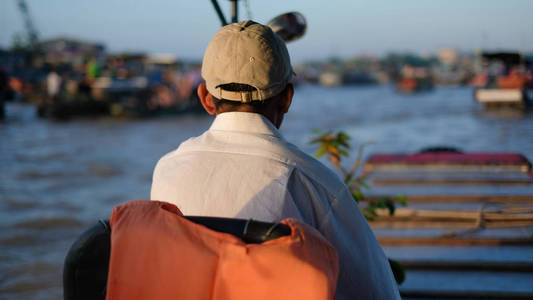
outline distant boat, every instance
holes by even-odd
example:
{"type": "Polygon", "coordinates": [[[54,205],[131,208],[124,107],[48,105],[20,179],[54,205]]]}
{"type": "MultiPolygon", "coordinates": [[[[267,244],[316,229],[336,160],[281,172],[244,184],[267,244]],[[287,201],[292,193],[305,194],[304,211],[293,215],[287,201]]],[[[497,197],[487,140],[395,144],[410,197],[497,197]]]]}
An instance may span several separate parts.
{"type": "Polygon", "coordinates": [[[401,78],[396,82],[396,87],[399,92],[406,93],[413,93],[417,92],[426,91],[433,89],[433,84],[429,79],[423,78],[401,78]]]}
{"type": "Polygon", "coordinates": [[[52,101],[43,101],[38,107],[38,116],[58,120],[66,120],[81,117],[98,117],[107,116],[121,118],[133,118],[152,117],[164,115],[175,115],[187,113],[201,113],[205,111],[195,93],[196,87],[195,83],[182,87],[188,93],[182,93],[162,84],[150,86],[145,77],[140,76],[134,78],[118,80],[107,77],[100,77],[91,85],[89,93],[78,93],[69,97],[57,97],[52,101]]]}
{"type": "Polygon", "coordinates": [[[320,84],[327,87],[332,87],[339,86],[343,84],[343,81],[342,74],[339,73],[341,72],[327,71],[320,74],[319,79],[320,84]]]}
{"type": "Polygon", "coordinates": [[[531,88],[531,76],[527,68],[531,68],[531,61],[528,61],[522,54],[513,52],[496,52],[494,53],[482,53],[482,58],[487,65],[487,69],[474,77],[473,84],[475,88],[474,96],[477,101],[487,107],[492,107],[509,106],[523,108],[527,106],[529,100],[528,89],[531,88]]]}
{"type": "Polygon", "coordinates": [[[376,84],[377,80],[367,73],[363,72],[359,72],[351,70],[345,71],[326,71],[319,75],[319,80],[320,84],[327,87],[332,87],[344,85],[367,85],[376,84]]]}
{"type": "Polygon", "coordinates": [[[426,91],[433,89],[433,82],[431,77],[427,69],[422,67],[414,67],[409,65],[405,65],[401,70],[399,79],[396,82],[396,88],[398,92],[405,93],[412,93],[426,91]]]}

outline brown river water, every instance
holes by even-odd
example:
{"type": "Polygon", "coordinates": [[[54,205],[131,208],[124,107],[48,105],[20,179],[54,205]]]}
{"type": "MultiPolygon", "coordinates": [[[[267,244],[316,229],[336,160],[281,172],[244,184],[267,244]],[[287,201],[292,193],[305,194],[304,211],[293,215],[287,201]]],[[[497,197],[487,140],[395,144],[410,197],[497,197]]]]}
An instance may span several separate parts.
{"type": "MultiPolygon", "coordinates": [[[[76,237],[86,228],[98,220],[107,218],[114,206],[128,200],[149,198],[152,170],[159,158],[176,147],[188,137],[198,135],[208,127],[213,119],[209,116],[180,116],[141,120],[86,119],[60,123],[36,118],[34,107],[10,102],[7,106],[7,119],[0,123],[0,299],[62,299],[62,264],[68,249],[76,237]]],[[[375,143],[366,148],[367,155],[373,152],[412,152],[428,146],[445,145],[468,151],[520,152],[533,161],[533,113],[529,111],[487,111],[473,100],[470,88],[441,88],[427,93],[412,95],[399,95],[389,86],[325,88],[303,85],[297,88],[293,105],[282,126],[282,132],[287,139],[312,154],[315,148],[308,143],[314,128],[325,130],[343,130],[352,136],[353,146],[372,139],[375,143]]],[[[512,257],[523,256],[524,251],[516,248],[505,255],[512,257]]],[[[409,256],[401,251],[386,250],[390,256],[409,256]]]]}

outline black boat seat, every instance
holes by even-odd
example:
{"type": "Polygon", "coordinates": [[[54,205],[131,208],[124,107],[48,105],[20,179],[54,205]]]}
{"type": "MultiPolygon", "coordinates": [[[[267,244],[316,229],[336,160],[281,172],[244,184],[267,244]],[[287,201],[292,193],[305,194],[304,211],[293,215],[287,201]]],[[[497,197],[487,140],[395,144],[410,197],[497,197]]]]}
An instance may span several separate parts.
{"type": "MultiPolygon", "coordinates": [[[[97,224],[93,226],[80,235],[70,248],[66,257],[63,272],[63,287],[65,300],[105,299],[110,256],[111,230],[109,222],[100,220],[97,224]]],[[[269,223],[250,220],[209,217],[190,216],[185,218],[195,223],[203,225],[208,228],[217,231],[232,234],[247,243],[260,243],[291,234],[291,229],[286,225],[279,223],[269,223]]]]}

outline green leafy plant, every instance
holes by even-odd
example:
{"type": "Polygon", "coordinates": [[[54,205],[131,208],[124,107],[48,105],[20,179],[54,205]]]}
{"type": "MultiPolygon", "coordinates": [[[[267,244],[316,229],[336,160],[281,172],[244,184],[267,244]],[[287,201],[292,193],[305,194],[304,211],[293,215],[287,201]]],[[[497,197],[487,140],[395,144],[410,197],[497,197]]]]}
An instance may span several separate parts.
{"type": "MultiPolygon", "coordinates": [[[[358,204],[365,218],[370,221],[374,220],[378,215],[378,210],[382,209],[386,209],[390,216],[394,214],[397,204],[404,206],[407,204],[407,198],[401,195],[389,197],[371,198],[365,197],[364,193],[369,187],[365,180],[364,175],[361,175],[362,157],[364,148],[369,144],[374,143],[371,141],[365,142],[358,147],[356,159],[351,168],[347,169],[341,163],[342,157],[349,157],[351,147],[349,142],[351,137],[344,132],[332,133],[331,131],[325,132],[316,129],[312,131],[317,135],[309,142],[319,145],[315,154],[317,158],[326,156],[331,163],[342,175],[344,182],[350,190],[353,198],[358,204]]],[[[389,259],[392,271],[398,284],[401,284],[405,279],[405,271],[399,262],[389,259]]]]}

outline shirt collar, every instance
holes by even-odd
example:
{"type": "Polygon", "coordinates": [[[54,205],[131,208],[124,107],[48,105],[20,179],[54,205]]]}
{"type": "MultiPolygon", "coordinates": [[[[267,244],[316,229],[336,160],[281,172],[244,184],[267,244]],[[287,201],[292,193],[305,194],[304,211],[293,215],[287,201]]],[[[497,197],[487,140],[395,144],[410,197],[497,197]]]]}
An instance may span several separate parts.
{"type": "Polygon", "coordinates": [[[267,118],[262,115],[257,113],[241,112],[226,112],[217,115],[209,130],[233,131],[238,132],[245,132],[275,136],[281,138],[281,135],[279,131],[267,118]]]}

